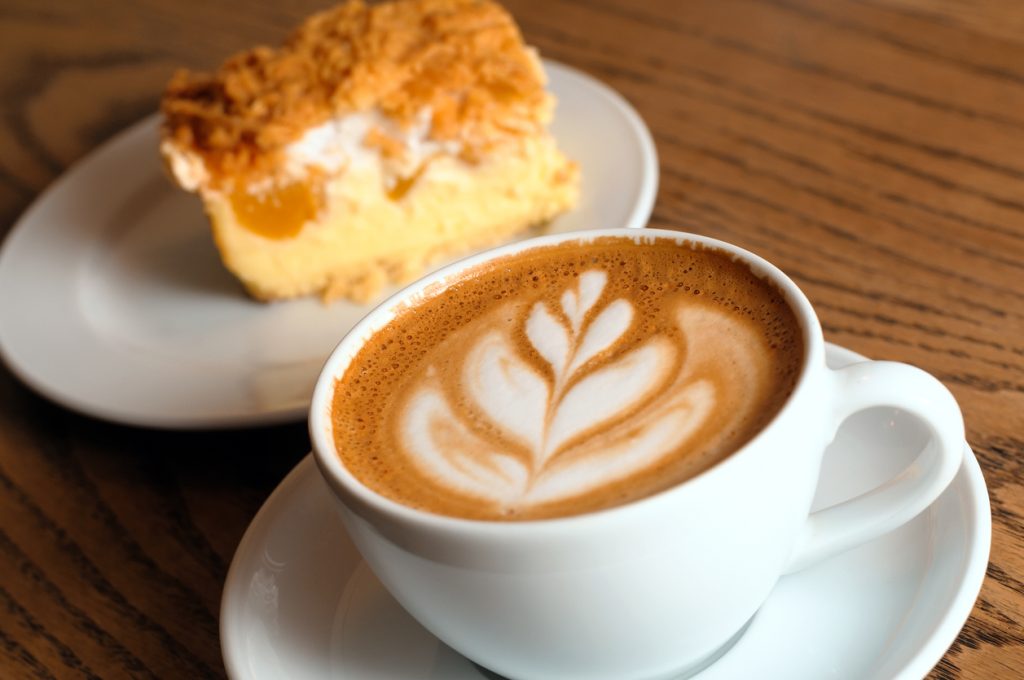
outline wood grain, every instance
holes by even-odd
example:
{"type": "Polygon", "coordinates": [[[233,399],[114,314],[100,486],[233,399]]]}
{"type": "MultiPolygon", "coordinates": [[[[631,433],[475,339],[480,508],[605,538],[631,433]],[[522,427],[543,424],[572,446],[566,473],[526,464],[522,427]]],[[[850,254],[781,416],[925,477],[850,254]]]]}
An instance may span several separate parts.
{"type": "MultiPolygon", "coordinates": [[[[544,54],[588,71],[625,94],[646,119],[656,138],[663,173],[652,225],[697,231],[759,251],[796,279],[820,313],[828,339],[873,357],[911,362],[937,375],[957,396],[991,493],[994,525],[991,562],[978,604],[960,636],[930,678],[976,680],[1024,676],[1024,29],[1024,5],[1013,0],[748,0],[629,3],[625,0],[515,0],[508,3],[528,37],[544,54]]],[[[260,503],[309,447],[303,425],[211,433],[172,433],[113,426],[68,412],[28,392],[6,369],[0,369],[0,675],[7,677],[221,677],[217,624],[220,589],[234,548],[260,503]]],[[[0,234],[68,166],[115,132],[155,109],[163,85],[176,66],[210,68],[235,49],[276,40],[322,2],[114,0],[7,1],[0,12],[0,234]]]]}

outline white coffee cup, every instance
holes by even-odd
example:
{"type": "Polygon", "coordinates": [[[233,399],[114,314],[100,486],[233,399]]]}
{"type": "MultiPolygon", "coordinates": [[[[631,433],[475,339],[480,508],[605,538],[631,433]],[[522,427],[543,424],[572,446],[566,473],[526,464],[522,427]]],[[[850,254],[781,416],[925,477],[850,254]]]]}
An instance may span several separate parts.
{"type": "Polygon", "coordinates": [[[672,677],[705,665],[742,630],[768,596],[779,577],[874,538],[909,521],[933,502],[952,480],[961,462],[964,433],[961,412],[949,391],[931,375],[905,364],[872,360],[837,370],[827,369],[821,325],[804,294],[779,269],[747,251],[713,239],[673,231],[617,229],[544,236],[501,247],[457,262],[412,284],[376,308],[343,339],[325,365],[312,397],[310,429],[316,461],[335,496],[346,528],[368,564],[397,601],[438,638],[479,665],[511,678],[615,679],[672,677]],[[728,252],[781,289],[800,322],[806,353],[796,389],[775,418],[747,444],[711,469],[664,492],[614,508],[563,518],[517,522],[467,520],[427,513],[398,504],[366,488],[344,467],[335,449],[331,411],[335,383],[364,342],[393,318],[397,309],[468,268],[534,247],[605,236],[697,242],[728,252]],[[930,431],[931,441],[904,472],[865,495],[809,515],[824,450],[848,415],[876,406],[899,408],[919,418],[930,431]]]}

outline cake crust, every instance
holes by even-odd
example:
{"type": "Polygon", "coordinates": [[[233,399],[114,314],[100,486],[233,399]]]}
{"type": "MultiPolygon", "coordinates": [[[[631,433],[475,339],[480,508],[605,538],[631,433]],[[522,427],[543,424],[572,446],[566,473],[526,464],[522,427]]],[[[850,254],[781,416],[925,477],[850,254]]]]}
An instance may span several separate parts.
{"type": "MultiPolygon", "coordinates": [[[[310,17],[280,48],[258,47],[231,57],[214,73],[177,72],[168,85],[162,102],[164,141],[201,160],[206,174],[203,188],[224,190],[274,179],[281,168],[282,152],[308,129],[339,115],[373,109],[407,128],[424,109],[430,112],[429,139],[459,142],[461,160],[475,162],[502,141],[539,133],[550,118],[552,102],[544,87],[544,75],[534,51],[524,48],[520,33],[510,14],[490,0],[412,0],[368,6],[361,0],[354,0],[310,17]]],[[[382,130],[374,136],[382,150],[401,153],[382,130]]]]}

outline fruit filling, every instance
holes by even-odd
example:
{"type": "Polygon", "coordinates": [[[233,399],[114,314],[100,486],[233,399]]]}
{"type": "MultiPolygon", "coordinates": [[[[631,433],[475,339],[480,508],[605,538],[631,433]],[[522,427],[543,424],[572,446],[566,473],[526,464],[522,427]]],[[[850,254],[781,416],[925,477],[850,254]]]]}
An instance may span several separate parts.
{"type": "Polygon", "coordinates": [[[239,188],[231,195],[231,203],[238,221],[246,229],[265,238],[279,240],[294,237],[299,233],[306,222],[315,219],[318,211],[317,201],[312,188],[306,182],[295,182],[258,193],[251,193],[239,188]]]}

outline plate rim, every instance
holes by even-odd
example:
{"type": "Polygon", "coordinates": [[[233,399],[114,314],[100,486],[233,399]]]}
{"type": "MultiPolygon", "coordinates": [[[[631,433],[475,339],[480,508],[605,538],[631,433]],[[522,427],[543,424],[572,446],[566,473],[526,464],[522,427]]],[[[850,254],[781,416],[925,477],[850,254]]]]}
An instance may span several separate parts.
{"type": "MultiPolygon", "coordinates": [[[[180,414],[173,411],[133,410],[85,394],[39,369],[40,359],[26,358],[26,340],[19,335],[20,331],[4,330],[5,305],[0,304],[0,361],[20,382],[51,402],[80,414],[123,425],[166,430],[214,430],[244,427],[261,427],[301,421],[308,412],[308,406],[281,406],[209,414],[191,413],[180,414]]],[[[122,129],[75,161],[46,187],[16,219],[0,244],[0,282],[4,279],[19,248],[39,220],[39,215],[65,192],[91,174],[92,168],[119,153],[124,153],[159,124],[160,113],[154,112],[122,129]]],[[[624,96],[594,76],[572,66],[545,57],[543,62],[551,80],[552,72],[581,81],[592,93],[607,102],[632,132],[641,169],[639,188],[633,207],[622,227],[643,228],[651,217],[660,181],[657,151],[652,135],[644,120],[624,96]]],[[[22,279],[11,282],[25,284],[22,279]]]]}
{"type": "MultiPolygon", "coordinates": [[[[965,504],[967,535],[964,544],[966,559],[960,570],[956,590],[940,615],[936,616],[927,639],[899,669],[894,677],[898,679],[923,678],[941,659],[953,643],[969,617],[984,581],[991,547],[991,511],[988,490],[980,465],[969,443],[965,441],[961,472],[943,494],[955,489],[965,494],[969,502],[965,504]]],[[[222,660],[229,677],[235,680],[259,680],[247,672],[243,646],[234,640],[234,632],[242,621],[243,596],[240,576],[280,510],[281,500],[300,489],[307,477],[319,475],[312,453],[303,457],[283,478],[256,512],[239,541],[226,575],[219,610],[219,631],[222,660]]],[[[845,363],[869,360],[865,356],[834,343],[826,342],[827,357],[845,363]]],[[[322,492],[330,494],[325,484],[322,492]]]]}

